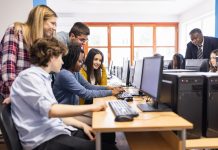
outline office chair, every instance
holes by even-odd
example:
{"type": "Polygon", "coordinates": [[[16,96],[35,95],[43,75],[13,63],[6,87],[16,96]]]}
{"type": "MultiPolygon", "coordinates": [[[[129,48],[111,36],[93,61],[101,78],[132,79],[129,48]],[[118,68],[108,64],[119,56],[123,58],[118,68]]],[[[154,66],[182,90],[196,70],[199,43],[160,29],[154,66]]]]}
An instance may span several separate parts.
{"type": "Polygon", "coordinates": [[[9,150],[21,150],[23,149],[20,142],[17,130],[16,129],[12,119],[11,112],[10,104],[8,104],[6,105],[1,103],[0,106],[0,128],[6,145],[8,149],[9,150]]]}

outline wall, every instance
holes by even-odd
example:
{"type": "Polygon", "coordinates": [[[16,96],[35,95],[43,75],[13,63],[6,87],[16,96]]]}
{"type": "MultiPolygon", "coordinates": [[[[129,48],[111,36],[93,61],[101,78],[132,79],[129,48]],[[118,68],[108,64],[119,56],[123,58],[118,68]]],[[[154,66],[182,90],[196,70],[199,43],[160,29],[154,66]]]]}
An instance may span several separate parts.
{"type": "Polygon", "coordinates": [[[12,22],[18,21],[25,22],[29,13],[33,6],[33,4],[32,0],[0,0],[0,40],[1,40],[7,27],[12,24],[14,23],[12,22]]]}
{"type": "Polygon", "coordinates": [[[186,45],[188,41],[190,41],[189,35],[188,35],[190,31],[186,30],[188,29],[184,27],[186,26],[184,25],[194,23],[195,21],[199,21],[202,17],[203,18],[207,16],[210,16],[215,14],[215,0],[208,0],[201,3],[193,8],[188,10],[179,17],[179,51],[183,54],[185,54],[186,45]]]}

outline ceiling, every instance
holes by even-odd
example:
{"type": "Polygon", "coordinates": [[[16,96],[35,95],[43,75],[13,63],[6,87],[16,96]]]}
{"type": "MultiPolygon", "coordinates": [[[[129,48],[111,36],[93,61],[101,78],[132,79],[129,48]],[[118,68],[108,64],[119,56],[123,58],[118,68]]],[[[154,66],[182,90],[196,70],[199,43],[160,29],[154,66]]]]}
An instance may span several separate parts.
{"type": "Polygon", "coordinates": [[[192,8],[194,8],[201,4],[205,2],[208,2],[210,0],[47,0],[48,5],[56,11],[57,13],[62,14],[68,15],[73,14],[85,14],[90,13],[97,14],[101,13],[102,14],[115,14],[113,13],[120,14],[131,13],[147,15],[174,15],[179,16],[184,13],[188,10],[192,8]]]}

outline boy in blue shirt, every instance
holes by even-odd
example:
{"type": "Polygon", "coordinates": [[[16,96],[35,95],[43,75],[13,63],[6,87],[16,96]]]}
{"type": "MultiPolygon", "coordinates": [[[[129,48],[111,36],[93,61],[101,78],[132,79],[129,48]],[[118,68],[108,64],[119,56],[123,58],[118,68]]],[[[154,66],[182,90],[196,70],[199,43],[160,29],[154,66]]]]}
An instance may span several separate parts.
{"type": "MultiPolygon", "coordinates": [[[[59,72],[63,64],[62,55],[67,54],[67,48],[55,39],[40,39],[36,40],[30,50],[30,54],[31,62],[34,66],[21,72],[15,80],[12,85],[10,97],[11,97],[11,109],[12,117],[19,135],[22,145],[25,150],[31,150],[29,149],[40,150],[44,149],[51,150],[75,150],[73,149],[86,150],[88,149],[93,150],[95,149],[94,134],[91,127],[86,124],[75,119],[72,116],[80,115],[87,112],[100,111],[105,109],[106,105],[103,103],[101,104],[76,106],[70,105],[58,104],[51,88],[51,78],[49,74],[51,72],[59,72]]],[[[114,145],[103,144],[103,149],[116,149],[114,145]]]]}

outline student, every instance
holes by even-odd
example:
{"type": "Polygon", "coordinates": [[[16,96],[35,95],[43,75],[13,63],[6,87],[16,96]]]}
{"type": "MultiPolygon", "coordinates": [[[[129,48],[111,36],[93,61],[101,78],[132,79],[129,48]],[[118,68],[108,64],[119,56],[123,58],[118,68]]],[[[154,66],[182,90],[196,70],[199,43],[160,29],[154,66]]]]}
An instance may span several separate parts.
{"type": "Polygon", "coordinates": [[[218,49],[214,50],[213,50],[210,55],[210,59],[209,64],[210,65],[209,72],[218,72],[217,66],[216,57],[218,57],[218,49]]]}
{"type": "Polygon", "coordinates": [[[184,63],[184,59],[182,55],[177,53],[173,55],[173,58],[171,62],[169,63],[168,68],[169,69],[184,69],[185,68],[184,63]]]}
{"type": "Polygon", "coordinates": [[[56,29],[56,20],[57,16],[55,12],[47,6],[43,5],[40,5],[33,8],[30,12],[26,23],[16,22],[7,29],[1,41],[0,46],[0,92],[6,99],[3,101],[6,103],[10,101],[8,97],[10,93],[10,89],[13,82],[17,75],[23,70],[30,67],[30,62],[29,49],[34,41],[38,38],[44,37],[49,38],[53,37],[53,35],[56,29]]]}
{"type": "MultiPolygon", "coordinates": [[[[50,39],[37,39],[30,50],[30,61],[34,66],[21,72],[12,84],[11,93],[11,106],[12,118],[18,131],[22,146],[26,150],[32,149],[37,150],[47,149],[48,150],[62,150],[60,149],[69,150],[95,150],[94,134],[91,127],[79,121],[72,118],[71,116],[79,115],[91,111],[99,111],[104,110],[106,105],[104,103],[88,105],[78,106],[58,104],[53,94],[51,87],[51,79],[49,73],[52,72],[59,72],[63,63],[62,56],[66,53],[67,49],[63,44],[54,38],[50,39]]],[[[103,149],[116,149],[113,145],[103,144],[103,149]]]]}
{"type": "Polygon", "coordinates": [[[200,29],[196,28],[189,33],[191,40],[187,45],[185,59],[209,59],[211,51],[218,48],[218,38],[213,37],[203,36],[202,31],[200,29]]]}
{"type": "Polygon", "coordinates": [[[88,36],[90,35],[90,31],[88,27],[88,26],[81,22],[76,22],[72,27],[69,33],[61,31],[62,32],[58,32],[56,36],[58,40],[59,40],[68,46],[71,44],[79,45],[80,46],[84,46],[88,40],[88,36]]]}
{"type": "Polygon", "coordinates": [[[81,68],[80,72],[85,79],[90,83],[93,85],[107,85],[107,78],[106,69],[103,65],[104,58],[103,54],[100,50],[96,49],[92,48],[94,49],[90,49],[86,57],[83,67],[81,68]]]}
{"type": "Polygon", "coordinates": [[[123,89],[121,88],[115,88],[112,90],[108,89],[108,87],[92,85],[87,81],[83,78],[83,76],[79,72],[82,66],[83,62],[84,53],[80,46],[72,45],[70,45],[68,54],[62,58],[64,62],[63,69],[56,76],[55,82],[54,83],[53,90],[55,94],[55,96],[59,103],[70,104],[79,104],[79,97],[86,99],[90,99],[98,97],[103,97],[108,96],[115,95],[123,91],[123,89]]]}

